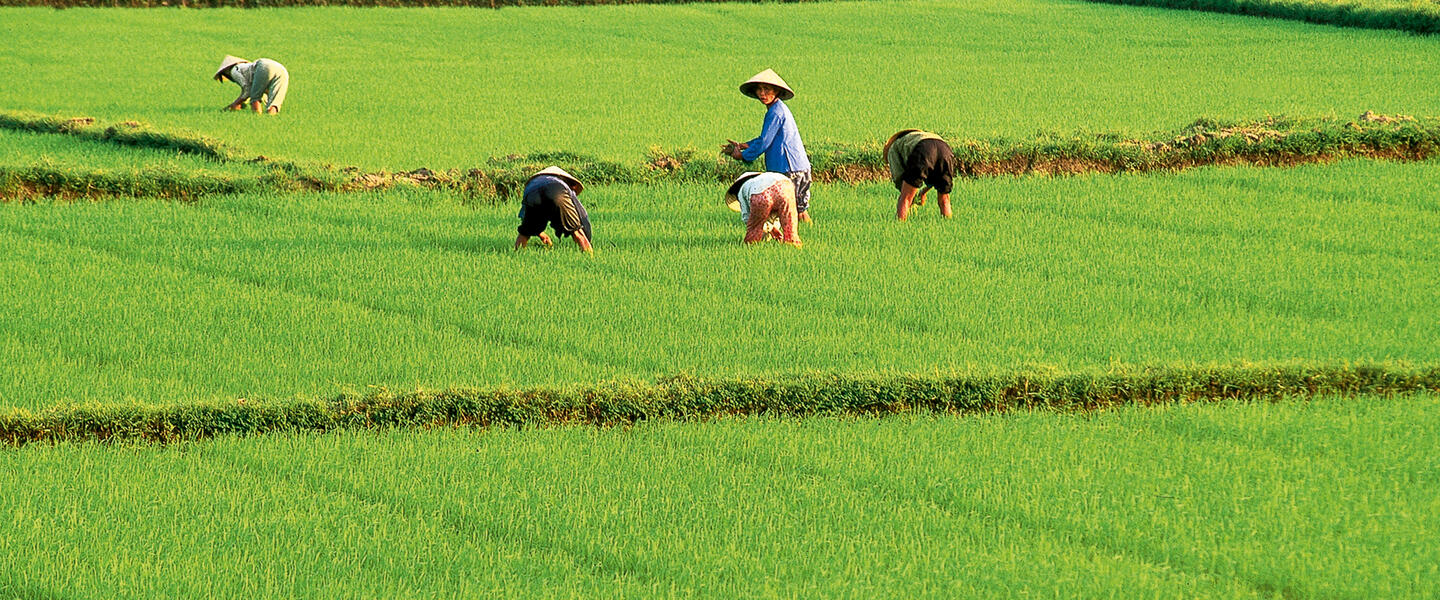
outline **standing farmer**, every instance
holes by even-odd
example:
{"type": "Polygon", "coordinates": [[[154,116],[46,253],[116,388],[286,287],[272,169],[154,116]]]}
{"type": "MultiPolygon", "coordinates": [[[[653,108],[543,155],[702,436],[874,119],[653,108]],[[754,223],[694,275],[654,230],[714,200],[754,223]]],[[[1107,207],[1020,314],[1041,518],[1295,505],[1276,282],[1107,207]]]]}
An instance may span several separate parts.
{"type": "Polygon", "coordinates": [[[519,216],[521,223],[517,229],[518,235],[514,246],[517,250],[526,246],[531,237],[538,237],[541,243],[547,246],[552,245],[552,240],[544,231],[547,224],[552,225],[560,237],[571,236],[583,252],[591,252],[592,231],[587,212],[578,199],[578,195],[583,189],[583,184],[558,166],[550,166],[536,173],[526,182],[519,216]]]}
{"type": "Polygon", "coordinates": [[[763,154],[767,171],[784,173],[794,184],[799,220],[810,222],[808,213],[812,177],[811,166],[794,118],[784,101],[793,98],[794,93],[789,87],[773,70],[767,69],[742,84],[739,89],[745,95],[756,99],[768,106],[760,136],[745,143],[730,142],[726,147],[726,152],[735,159],[750,162],[763,154]]]}
{"type": "Polygon", "coordinates": [[[937,135],[916,129],[907,129],[894,133],[886,143],[882,152],[889,167],[892,181],[900,193],[897,205],[897,218],[902,221],[907,219],[912,202],[923,206],[926,193],[932,188],[938,192],[940,211],[944,217],[950,218],[952,214],[950,200],[955,169],[954,158],[951,147],[937,135]]]}
{"type": "Polygon", "coordinates": [[[784,243],[792,244],[798,248],[801,244],[796,228],[797,216],[795,189],[792,180],[783,173],[771,172],[745,172],[727,190],[725,200],[730,209],[740,212],[742,221],[746,224],[745,243],[752,244],[763,240],[767,234],[784,243]]]}
{"type": "Polygon", "coordinates": [[[285,98],[288,87],[288,73],[283,65],[270,59],[262,58],[254,62],[245,61],[241,58],[227,55],[213,77],[216,81],[229,80],[240,86],[240,95],[224,110],[240,110],[248,100],[253,112],[260,113],[262,99],[267,99],[265,111],[271,114],[278,114],[285,98]]]}

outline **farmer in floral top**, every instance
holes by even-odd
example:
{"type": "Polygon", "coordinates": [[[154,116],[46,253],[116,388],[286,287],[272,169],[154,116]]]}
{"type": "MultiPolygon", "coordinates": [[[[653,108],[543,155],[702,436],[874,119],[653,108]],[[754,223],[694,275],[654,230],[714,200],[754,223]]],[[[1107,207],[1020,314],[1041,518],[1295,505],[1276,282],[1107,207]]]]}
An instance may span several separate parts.
{"type": "Polygon", "coordinates": [[[729,208],[740,213],[741,219],[746,225],[745,243],[750,244],[760,242],[768,235],[779,241],[799,247],[801,243],[796,228],[797,217],[796,202],[793,182],[784,173],[770,172],[745,172],[727,190],[725,200],[729,208]]]}
{"type": "Polygon", "coordinates": [[[764,154],[766,171],[783,173],[793,182],[799,220],[809,222],[810,189],[812,178],[811,166],[794,118],[784,101],[794,97],[794,92],[773,70],[767,69],[739,86],[741,93],[761,101],[767,108],[760,136],[745,143],[729,142],[723,151],[737,160],[750,162],[764,154]]]}
{"type": "Polygon", "coordinates": [[[283,65],[270,59],[262,58],[254,62],[245,61],[241,58],[227,55],[213,76],[216,81],[230,80],[240,86],[240,95],[224,110],[241,110],[247,100],[253,112],[260,113],[262,100],[266,100],[265,110],[269,114],[278,114],[284,101],[288,86],[288,73],[283,65]]]}

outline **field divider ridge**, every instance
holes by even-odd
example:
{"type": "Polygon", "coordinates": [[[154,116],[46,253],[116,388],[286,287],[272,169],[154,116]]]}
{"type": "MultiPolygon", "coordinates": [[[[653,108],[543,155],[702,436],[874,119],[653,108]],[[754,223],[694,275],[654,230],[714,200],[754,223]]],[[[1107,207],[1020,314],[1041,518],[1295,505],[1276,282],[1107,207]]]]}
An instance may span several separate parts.
{"type": "MultiPolygon", "coordinates": [[[[549,165],[561,165],[587,185],[680,183],[727,183],[758,164],[746,165],[718,154],[689,148],[667,150],[653,145],[642,162],[623,163],[565,151],[506,155],[487,159],[483,164],[469,168],[365,171],[357,167],[283,160],[261,155],[242,160],[247,153],[231,145],[193,134],[160,132],[134,121],[108,127],[89,117],[66,118],[0,110],[0,129],[71,135],[85,140],[198,154],[222,164],[242,161],[259,165],[267,174],[244,180],[245,190],[231,190],[209,181],[180,177],[168,184],[145,172],[112,175],[123,182],[77,173],[72,182],[62,173],[13,167],[0,171],[0,201],[47,195],[98,197],[125,195],[192,198],[211,194],[259,190],[360,192],[402,186],[415,186],[445,191],[481,203],[500,203],[517,197],[532,174],[549,165]],[[183,185],[186,191],[163,192],[165,188],[183,185]]],[[[1109,132],[1042,133],[1027,139],[977,139],[944,135],[954,150],[957,176],[972,178],[1029,175],[1057,176],[1096,173],[1174,172],[1196,167],[1245,165],[1283,167],[1353,158],[1417,161],[1440,157],[1440,117],[1382,115],[1367,111],[1354,119],[1268,117],[1260,120],[1230,121],[1202,118],[1179,130],[1138,136],[1109,132]]],[[[808,145],[815,181],[851,183],[890,181],[889,170],[878,139],[865,142],[815,142],[808,145]]]]}
{"type": "Polygon", "coordinates": [[[1255,401],[1323,396],[1388,395],[1440,392],[1440,365],[1417,367],[1387,364],[1303,365],[1272,366],[1148,367],[1116,368],[1107,372],[920,375],[854,375],[806,373],[774,378],[712,378],[681,374],[652,382],[616,381],[590,385],[393,390],[380,388],[363,395],[347,392],[332,398],[242,399],[175,405],[91,404],[32,411],[13,409],[0,413],[0,442],[14,446],[38,442],[90,441],[113,442],[131,441],[166,442],[203,439],[220,435],[250,435],[279,432],[410,427],[528,427],[562,425],[617,426],[658,419],[703,419],[726,416],[884,415],[917,412],[957,414],[1033,409],[1084,411],[1116,406],[1219,401],[1255,401]]]}

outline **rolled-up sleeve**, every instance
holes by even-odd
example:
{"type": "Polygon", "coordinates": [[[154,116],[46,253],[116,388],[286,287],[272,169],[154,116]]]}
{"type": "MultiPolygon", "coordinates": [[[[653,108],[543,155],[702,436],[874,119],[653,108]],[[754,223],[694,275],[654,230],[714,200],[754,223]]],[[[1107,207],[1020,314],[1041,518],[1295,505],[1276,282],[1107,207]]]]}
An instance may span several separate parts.
{"type": "Polygon", "coordinates": [[[566,232],[572,233],[583,229],[583,223],[575,207],[572,193],[569,189],[566,189],[556,194],[553,200],[559,212],[560,220],[561,224],[566,232]]]}

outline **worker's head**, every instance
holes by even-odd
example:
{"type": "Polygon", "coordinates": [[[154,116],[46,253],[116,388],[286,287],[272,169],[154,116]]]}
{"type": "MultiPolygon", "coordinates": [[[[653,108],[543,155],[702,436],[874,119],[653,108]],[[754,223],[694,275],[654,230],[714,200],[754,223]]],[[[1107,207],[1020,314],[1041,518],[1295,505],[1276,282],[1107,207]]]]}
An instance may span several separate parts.
{"type": "Polygon", "coordinates": [[[882,149],[881,154],[882,160],[888,160],[889,150],[896,141],[902,137],[911,133],[919,132],[922,130],[916,129],[902,129],[891,136],[885,143],[882,149]]]}
{"type": "Polygon", "coordinates": [[[776,100],[777,96],[777,91],[773,85],[762,83],[755,86],[755,94],[757,99],[763,104],[768,106],[776,100]]]}
{"type": "Polygon", "coordinates": [[[794,96],[793,92],[785,82],[772,70],[767,69],[740,85],[740,91],[745,95],[756,99],[767,105],[773,104],[775,100],[788,100],[794,96]]]}
{"type": "Polygon", "coordinates": [[[237,64],[249,62],[242,58],[229,55],[226,55],[217,69],[214,74],[215,81],[222,81],[228,78],[231,71],[237,64]]]}

